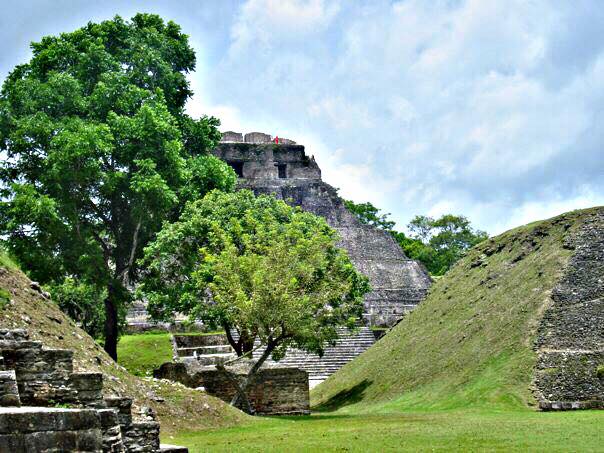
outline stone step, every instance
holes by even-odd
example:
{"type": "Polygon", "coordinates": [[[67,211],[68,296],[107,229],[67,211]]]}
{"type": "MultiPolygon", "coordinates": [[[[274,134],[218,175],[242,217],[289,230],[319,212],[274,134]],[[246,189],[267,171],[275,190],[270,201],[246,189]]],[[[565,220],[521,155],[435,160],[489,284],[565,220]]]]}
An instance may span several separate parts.
{"type": "Polygon", "coordinates": [[[27,330],[23,329],[5,329],[1,328],[0,331],[0,341],[3,340],[24,341],[29,339],[29,334],[27,330]]]}
{"type": "Polygon", "coordinates": [[[198,355],[216,354],[231,353],[235,353],[230,345],[211,345],[209,346],[203,346],[183,348],[178,348],[177,353],[179,357],[188,357],[198,355]]]}
{"type": "MultiPolygon", "coordinates": [[[[269,361],[269,363],[279,366],[297,368],[301,369],[309,373],[309,379],[313,380],[324,379],[334,373],[373,345],[376,341],[373,332],[368,327],[359,327],[356,332],[351,332],[345,328],[339,328],[337,333],[341,336],[336,340],[335,345],[326,347],[322,358],[314,354],[310,354],[300,350],[290,349],[284,358],[278,362],[269,361]]],[[[261,349],[256,354],[262,354],[261,349]]]]}
{"type": "Polygon", "coordinates": [[[175,334],[172,336],[173,344],[176,349],[183,348],[220,345],[227,345],[228,341],[225,334],[216,334],[182,335],[175,334]]]}
{"type": "Polygon", "coordinates": [[[11,408],[1,407],[0,413],[0,450],[8,452],[50,452],[67,451],[98,452],[102,451],[102,434],[100,417],[95,409],[70,409],[39,407],[29,407],[11,408]]]}
{"type": "Polygon", "coordinates": [[[121,426],[126,426],[132,423],[132,414],[131,412],[133,399],[124,397],[111,396],[113,397],[105,397],[104,400],[106,407],[110,409],[114,409],[117,413],[118,421],[121,426]]]}
{"type": "Polygon", "coordinates": [[[7,351],[18,350],[42,350],[43,343],[39,341],[21,340],[4,340],[0,339],[0,350],[3,356],[7,351]]]}
{"type": "Polygon", "coordinates": [[[100,409],[97,411],[100,417],[102,434],[102,447],[104,453],[125,453],[125,448],[122,440],[121,427],[119,423],[117,410],[108,408],[106,409],[100,409]]]}
{"type": "MultiPolygon", "coordinates": [[[[359,327],[354,333],[345,328],[338,328],[338,333],[340,337],[336,340],[335,345],[326,347],[323,357],[294,349],[289,349],[285,357],[277,363],[269,359],[269,363],[277,366],[289,368],[298,368],[307,371],[311,379],[329,376],[351,361],[374,344],[376,339],[372,330],[366,327],[359,327]]],[[[212,359],[211,356],[221,357],[219,354],[202,354],[203,358],[197,363],[204,366],[214,365],[220,359],[212,359]]],[[[223,350],[232,350],[228,344],[212,346],[215,350],[207,349],[202,352],[223,350]]],[[[262,349],[255,351],[255,357],[262,355],[262,349]]],[[[190,351],[197,352],[198,348],[181,348],[190,351]]],[[[237,332],[232,332],[233,338],[238,339],[237,332]]],[[[189,358],[180,354],[180,357],[189,358]]],[[[256,346],[260,345],[257,341],[256,346]]]]}
{"type": "Polygon", "coordinates": [[[103,373],[85,372],[80,373],[72,373],[69,378],[69,386],[74,390],[74,402],[87,407],[96,407],[101,408],[105,406],[105,403],[103,399],[103,373]]]}
{"type": "Polygon", "coordinates": [[[204,366],[214,365],[222,361],[229,360],[235,358],[235,354],[231,353],[221,354],[215,354],[199,355],[195,357],[186,357],[187,361],[190,361],[197,364],[197,365],[204,366]]]}
{"type": "Polygon", "coordinates": [[[160,448],[159,431],[160,433],[160,424],[156,421],[136,421],[127,426],[121,426],[122,434],[122,441],[127,452],[157,452],[160,448]]]}

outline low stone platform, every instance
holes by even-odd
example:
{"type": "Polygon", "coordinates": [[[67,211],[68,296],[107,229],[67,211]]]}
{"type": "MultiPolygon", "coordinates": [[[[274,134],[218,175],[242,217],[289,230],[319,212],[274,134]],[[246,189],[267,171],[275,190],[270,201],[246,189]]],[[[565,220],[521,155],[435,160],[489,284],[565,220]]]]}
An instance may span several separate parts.
{"type": "MultiPolygon", "coordinates": [[[[247,396],[256,415],[305,415],[310,414],[310,407],[308,377],[308,373],[302,370],[294,368],[262,368],[258,373],[247,396]]],[[[179,362],[169,362],[163,364],[159,369],[154,371],[154,377],[160,379],[168,379],[193,388],[203,387],[208,393],[230,403],[236,392],[233,382],[223,373],[212,367],[196,366],[179,362]]],[[[229,370],[242,379],[245,371],[241,370],[229,370]]]]}
{"type": "MultiPolygon", "coordinates": [[[[361,326],[352,332],[346,328],[338,328],[338,338],[335,343],[326,347],[322,357],[293,348],[288,349],[286,356],[278,362],[268,360],[267,365],[278,368],[297,368],[307,372],[311,389],[320,383],[374,344],[376,340],[374,332],[366,326],[361,326]]],[[[172,340],[174,360],[182,362],[194,368],[214,365],[218,362],[235,358],[235,354],[224,334],[215,334],[183,335],[173,334],[172,340]]],[[[258,358],[262,353],[262,349],[258,349],[254,354],[254,358],[258,358]]],[[[237,333],[233,332],[233,337],[237,339],[237,333]]]]}

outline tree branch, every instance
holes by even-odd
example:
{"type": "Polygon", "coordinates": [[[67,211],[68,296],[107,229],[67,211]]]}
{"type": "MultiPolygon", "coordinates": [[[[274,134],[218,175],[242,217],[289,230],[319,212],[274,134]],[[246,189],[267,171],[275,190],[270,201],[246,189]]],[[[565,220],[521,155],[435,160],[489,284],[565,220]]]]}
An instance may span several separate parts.
{"type": "Polygon", "coordinates": [[[268,358],[272,352],[279,343],[269,338],[266,349],[261,356],[253,365],[246,376],[242,385],[237,386],[237,391],[232,400],[230,404],[235,407],[243,397],[251,411],[251,406],[247,397],[247,392],[254,376],[268,358]]]}
{"type": "Polygon", "coordinates": [[[232,346],[236,353],[238,357],[242,355],[240,342],[235,342],[230,330],[230,326],[226,323],[222,324],[224,330],[226,334],[227,340],[231,346],[232,346]]]}

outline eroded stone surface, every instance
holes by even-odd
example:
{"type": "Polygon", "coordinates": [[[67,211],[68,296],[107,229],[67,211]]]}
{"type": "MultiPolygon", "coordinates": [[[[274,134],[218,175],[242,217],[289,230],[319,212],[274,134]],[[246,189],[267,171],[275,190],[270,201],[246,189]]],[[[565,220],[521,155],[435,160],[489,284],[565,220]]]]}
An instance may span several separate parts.
{"type": "Polygon", "coordinates": [[[565,240],[565,246],[575,250],[561,279],[552,292],[551,304],[545,312],[539,328],[536,344],[538,358],[535,373],[535,388],[540,407],[545,410],[570,409],[604,407],[604,208],[600,208],[587,216],[575,232],[570,233],[565,240]]]}
{"type": "Polygon", "coordinates": [[[126,452],[160,452],[159,435],[159,425],[151,408],[143,408],[134,420],[132,414],[132,402],[131,398],[111,397],[103,399],[103,381],[101,373],[73,373],[73,351],[54,349],[44,349],[39,342],[30,342],[26,332],[0,330],[0,357],[4,358],[4,370],[0,371],[0,405],[13,404],[18,405],[19,401],[38,405],[42,407],[0,407],[0,452],[105,452],[117,453],[126,452]],[[69,406],[74,409],[57,409],[55,405],[69,406]]]}
{"type": "Polygon", "coordinates": [[[8,370],[4,371],[0,371],[0,406],[21,406],[17,384],[15,372],[14,370],[8,370]]]}
{"type": "MultiPolygon", "coordinates": [[[[266,367],[261,369],[256,375],[248,393],[248,397],[255,413],[261,415],[301,415],[310,413],[309,387],[308,372],[295,368],[266,367]]],[[[231,379],[222,372],[212,367],[194,366],[194,364],[185,364],[181,362],[164,363],[159,369],[154,372],[154,377],[175,381],[192,388],[202,387],[209,393],[230,404],[236,390],[231,379]]],[[[228,369],[242,380],[246,370],[228,369]]]]}
{"type": "Polygon", "coordinates": [[[66,452],[70,451],[91,452],[102,452],[102,446],[101,425],[100,418],[96,410],[88,409],[71,409],[27,407],[19,408],[0,408],[0,452],[66,452]]]}

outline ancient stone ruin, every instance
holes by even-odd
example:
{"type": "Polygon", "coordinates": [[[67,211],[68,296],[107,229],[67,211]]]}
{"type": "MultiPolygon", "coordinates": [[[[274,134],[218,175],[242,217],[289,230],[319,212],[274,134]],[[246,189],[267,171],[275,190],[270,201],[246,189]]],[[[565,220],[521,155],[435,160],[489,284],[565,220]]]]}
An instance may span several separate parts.
{"type": "Polygon", "coordinates": [[[604,408],[604,207],[590,213],[579,229],[566,237],[564,247],[575,251],[564,271],[562,277],[552,292],[550,304],[546,310],[540,324],[536,343],[537,359],[534,382],[535,393],[541,410],[555,410],[604,408]]]}
{"type": "Polygon", "coordinates": [[[238,142],[242,142],[256,144],[266,143],[287,144],[296,144],[296,142],[292,140],[286,138],[278,137],[279,136],[273,138],[271,135],[259,132],[251,132],[244,135],[240,133],[231,131],[227,131],[222,133],[221,143],[238,142]]]}
{"type": "MultiPolygon", "coordinates": [[[[391,327],[424,298],[432,281],[422,264],[408,258],[389,233],[372,226],[362,224],[344,205],[336,189],[321,180],[321,171],[314,158],[307,155],[303,146],[286,139],[276,144],[270,135],[255,132],[244,135],[234,132],[225,132],[223,140],[214,151],[215,155],[228,163],[239,176],[238,188],[249,188],[257,194],[271,194],[299,206],[305,210],[324,217],[332,228],[337,230],[341,237],[340,245],[345,248],[357,269],[369,277],[372,290],[365,298],[364,320],[367,326],[391,327]]],[[[154,327],[154,323],[150,322],[143,302],[138,302],[128,312],[127,320],[131,330],[143,330],[154,327]]]]}
{"type": "Polygon", "coordinates": [[[336,189],[321,180],[321,171],[314,158],[307,155],[303,146],[281,142],[277,144],[269,141],[270,135],[257,133],[246,134],[243,142],[239,133],[229,132],[224,134],[223,140],[214,151],[215,155],[228,163],[240,177],[238,187],[251,189],[257,194],[272,194],[281,199],[287,200],[305,210],[324,217],[332,228],[337,230],[341,237],[340,245],[345,248],[357,269],[369,277],[373,291],[366,296],[364,318],[369,326],[391,326],[423,300],[431,283],[429,275],[419,263],[406,257],[403,251],[387,232],[368,225],[364,225],[346,209],[336,189]]]}
{"type": "MultiPolygon", "coordinates": [[[[223,372],[216,369],[215,365],[220,362],[229,361],[237,357],[228,342],[225,334],[216,334],[180,335],[174,334],[172,338],[174,361],[166,363],[154,372],[154,377],[175,381],[192,388],[202,387],[210,394],[230,403],[236,391],[231,379],[223,372]]],[[[302,415],[310,413],[309,386],[309,377],[307,372],[299,368],[281,364],[267,363],[258,373],[249,393],[248,398],[255,414],[262,415],[302,415]]],[[[241,379],[248,370],[243,365],[235,368],[229,367],[229,372],[241,379]]]]}
{"type": "Polygon", "coordinates": [[[160,445],[159,436],[160,427],[151,408],[143,408],[141,414],[131,414],[132,399],[120,397],[107,397],[103,395],[102,373],[78,373],[73,371],[73,352],[69,350],[44,348],[41,342],[30,340],[26,331],[0,329],[0,452],[158,452],[183,453],[189,451],[183,447],[160,445]]]}
{"type": "MultiPolygon", "coordinates": [[[[223,133],[222,141],[214,151],[215,155],[228,163],[239,176],[238,188],[250,188],[257,194],[270,194],[299,206],[303,209],[324,217],[330,225],[340,233],[340,245],[347,250],[354,265],[371,280],[372,291],[364,298],[364,322],[355,332],[340,329],[340,337],[335,344],[327,347],[324,356],[320,357],[291,348],[284,359],[277,363],[268,360],[267,367],[286,367],[297,368],[307,372],[311,388],[321,382],[372,345],[376,339],[370,327],[391,327],[424,298],[431,283],[428,273],[419,263],[406,257],[403,251],[387,232],[362,223],[348,211],[334,188],[322,181],[321,171],[314,158],[307,155],[303,146],[287,139],[280,139],[278,144],[271,135],[256,132],[245,134],[230,131],[223,133]]],[[[175,360],[184,363],[187,367],[178,369],[192,375],[199,371],[197,367],[207,367],[233,356],[233,351],[224,337],[219,345],[199,345],[189,348],[182,345],[175,345],[175,360]]],[[[153,326],[148,320],[143,304],[139,303],[129,314],[128,320],[132,330],[143,330],[153,326]]],[[[177,324],[168,327],[177,331],[177,324]]],[[[260,349],[254,356],[262,354],[260,349]]]]}

